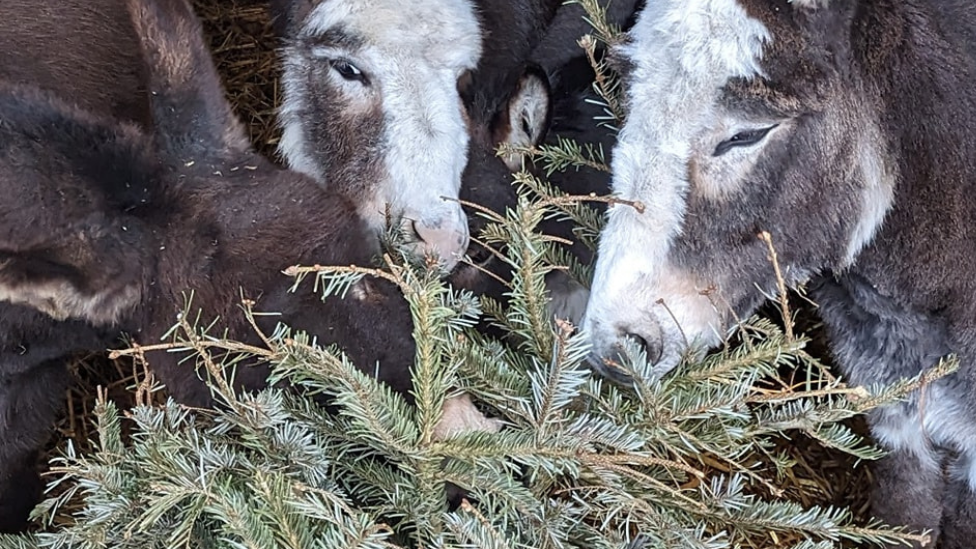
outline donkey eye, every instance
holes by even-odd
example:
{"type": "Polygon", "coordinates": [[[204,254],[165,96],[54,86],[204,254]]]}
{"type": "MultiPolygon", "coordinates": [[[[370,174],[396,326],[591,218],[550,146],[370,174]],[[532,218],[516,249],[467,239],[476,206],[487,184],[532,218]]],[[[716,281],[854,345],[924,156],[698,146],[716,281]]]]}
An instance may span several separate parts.
{"type": "Polygon", "coordinates": [[[340,60],[335,60],[330,62],[332,67],[341,76],[345,79],[351,81],[358,81],[364,83],[367,81],[362,71],[352,64],[346,61],[340,60]]]}
{"type": "Polygon", "coordinates": [[[762,141],[769,132],[779,125],[773,125],[768,127],[740,132],[728,139],[720,143],[715,149],[713,156],[720,156],[732,149],[738,147],[744,147],[754,145],[762,141]]]}

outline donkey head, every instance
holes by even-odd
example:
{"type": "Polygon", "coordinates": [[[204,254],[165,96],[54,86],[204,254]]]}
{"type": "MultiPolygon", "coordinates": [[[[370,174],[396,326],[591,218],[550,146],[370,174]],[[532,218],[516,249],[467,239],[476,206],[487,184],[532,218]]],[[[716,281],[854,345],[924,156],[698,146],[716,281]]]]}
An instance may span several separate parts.
{"type": "Polygon", "coordinates": [[[465,215],[457,201],[468,144],[468,129],[457,85],[476,64],[482,51],[478,21],[469,0],[439,0],[420,2],[401,2],[394,0],[278,0],[277,5],[279,32],[285,37],[282,114],[283,136],[279,149],[289,165],[348,196],[359,205],[361,215],[377,230],[384,228],[391,216],[400,219],[408,233],[415,235],[417,252],[438,256],[443,266],[450,270],[466,250],[469,236],[465,215]]]}
{"type": "Polygon", "coordinates": [[[852,61],[852,50],[862,46],[851,42],[852,3],[774,0],[669,0],[647,4],[629,35],[629,41],[614,53],[623,65],[627,114],[613,158],[613,190],[621,199],[641,202],[643,209],[621,204],[612,207],[599,245],[597,266],[584,326],[593,340],[595,369],[624,378],[612,366],[628,338],[643,346],[658,376],[673,368],[686,350],[718,344],[733,319],[750,313],[778,287],[766,244],[758,235],[765,230],[772,235],[786,284],[793,287],[818,271],[848,267],[874,235],[892,201],[895,176],[881,132],[879,93],[866,84],[852,61]]]}

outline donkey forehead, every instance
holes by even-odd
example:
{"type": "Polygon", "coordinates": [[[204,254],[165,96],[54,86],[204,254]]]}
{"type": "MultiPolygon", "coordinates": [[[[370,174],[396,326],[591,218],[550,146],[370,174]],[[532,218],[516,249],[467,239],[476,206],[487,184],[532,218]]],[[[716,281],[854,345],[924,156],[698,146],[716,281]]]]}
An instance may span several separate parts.
{"type": "MultiPolygon", "coordinates": [[[[773,103],[787,99],[813,101],[827,90],[826,82],[836,71],[838,62],[843,63],[844,40],[852,9],[849,5],[833,5],[827,0],[664,0],[649,3],[639,16],[626,41],[615,49],[614,56],[622,60],[625,76],[630,85],[628,100],[654,99],[661,96],[680,97],[708,96],[710,100],[725,99],[766,99],[773,103]],[[653,89],[651,98],[640,96],[647,95],[647,88],[653,89]],[[654,86],[653,81],[662,82],[661,86],[654,86]]],[[[790,111],[789,105],[781,105],[785,111],[790,111]]]]}
{"type": "Polygon", "coordinates": [[[762,22],[751,16],[738,0],[666,0],[658,2],[649,2],[628,34],[628,41],[619,48],[617,54],[628,60],[637,77],[653,77],[672,81],[660,88],[679,95],[688,91],[687,86],[708,87],[716,91],[731,78],[750,78],[764,74],[760,65],[763,45],[771,39],[770,33],[762,22]],[[669,84],[679,79],[684,88],[675,88],[669,84]]]}
{"type": "Polygon", "coordinates": [[[345,35],[350,41],[378,49],[389,55],[401,56],[424,60],[441,68],[474,69],[481,54],[481,35],[479,23],[470,0],[429,0],[405,2],[401,0],[325,0],[315,8],[308,18],[304,33],[317,37],[331,32],[345,35]]]}
{"type": "Polygon", "coordinates": [[[627,42],[616,52],[616,56],[627,61],[628,73],[625,78],[628,115],[618,141],[618,152],[614,156],[614,191],[628,198],[648,198],[644,194],[657,192],[654,188],[683,182],[682,167],[690,154],[693,140],[707,125],[715,123],[714,114],[722,99],[723,90],[731,79],[750,79],[764,74],[759,62],[763,47],[771,35],[763,24],[750,16],[737,0],[663,0],[648,3],[629,33],[627,42]]]}

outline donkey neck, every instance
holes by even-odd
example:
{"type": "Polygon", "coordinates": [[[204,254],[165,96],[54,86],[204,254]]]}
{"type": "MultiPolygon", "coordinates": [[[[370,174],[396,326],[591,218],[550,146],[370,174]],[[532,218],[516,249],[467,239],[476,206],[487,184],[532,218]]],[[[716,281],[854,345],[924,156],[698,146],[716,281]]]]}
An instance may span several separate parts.
{"type": "Polygon", "coordinates": [[[857,257],[851,269],[863,276],[881,292],[919,310],[967,314],[976,311],[976,284],[970,275],[976,267],[976,136],[976,60],[970,40],[971,30],[961,35],[959,21],[972,25],[976,20],[973,9],[948,2],[931,2],[926,6],[916,6],[917,1],[861,8],[862,21],[881,21],[864,31],[862,41],[853,46],[868,80],[876,86],[881,105],[880,126],[898,174],[894,201],[873,241],[857,257]],[[893,28],[898,36],[890,36],[893,28]]]}
{"type": "MultiPolygon", "coordinates": [[[[179,294],[192,289],[195,293],[195,307],[204,308],[213,316],[231,314],[239,304],[241,291],[253,299],[290,281],[280,271],[295,264],[367,264],[373,251],[371,235],[349,201],[337,194],[324,190],[307,177],[276,167],[259,155],[247,155],[234,159],[182,167],[174,178],[184,181],[173,189],[181,208],[154,223],[166,239],[158,264],[161,290],[168,293],[163,302],[173,304],[183,303],[179,294]]],[[[151,312],[152,318],[172,319],[172,315],[151,312]]]]}

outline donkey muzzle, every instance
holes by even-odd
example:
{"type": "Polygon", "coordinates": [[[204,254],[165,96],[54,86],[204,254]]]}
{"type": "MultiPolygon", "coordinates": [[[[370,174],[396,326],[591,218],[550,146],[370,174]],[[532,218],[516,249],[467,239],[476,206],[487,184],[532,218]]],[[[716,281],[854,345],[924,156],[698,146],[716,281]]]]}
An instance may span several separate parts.
{"type": "Polygon", "coordinates": [[[630,364],[637,366],[636,361],[640,359],[639,355],[643,354],[648,364],[657,365],[663,357],[663,340],[660,330],[647,330],[641,333],[622,331],[617,334],[617,338],[609,345],[602,346],[598,344],[588,358],[589,365],[595,372],[615,383],[626,385],[633,383],[633,379],[629,370],[623,365],[630,364]]]}
{"type": "Polygon", "coordinates": [[[451,271],[463,257],[468,247],[470,238],[467,221],[463,215],[449,215],[430,221],[424,219],[413,222],[413,229],[418,239],[417,245],[420,255],[436,259],[440,267],[447,271],[451,271]]]}

